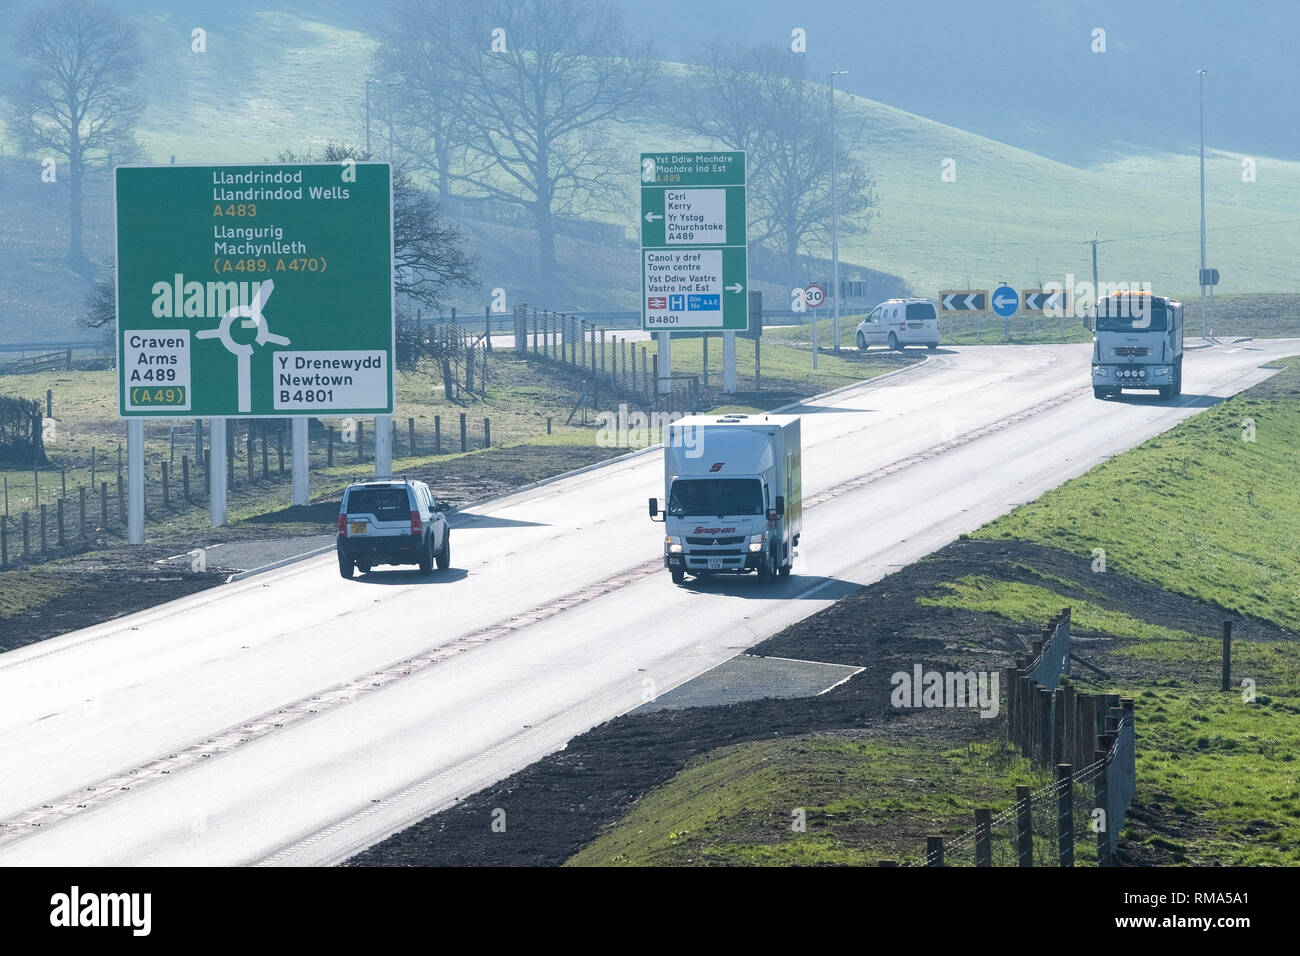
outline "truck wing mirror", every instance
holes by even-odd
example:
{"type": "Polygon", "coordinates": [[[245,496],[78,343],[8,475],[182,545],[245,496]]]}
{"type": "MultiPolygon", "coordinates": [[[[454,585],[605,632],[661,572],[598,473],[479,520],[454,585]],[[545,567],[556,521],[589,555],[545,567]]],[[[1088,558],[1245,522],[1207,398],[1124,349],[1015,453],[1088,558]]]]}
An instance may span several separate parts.
{"type": "Polygon", "coordinates": [[[777,496],[775,500],[775,504],[773,509],[769,511],[767,516],[769,521],[776,521],[781,519],[785,512],[785,501],[784,496],[777,496]]]}
{"type": "Polygon", "coordinates": [[[648,499],[648,508],[649,516],[652,520],[656,518],[659,512],[658,503],[656,498],[652,497],[648,499]]]}

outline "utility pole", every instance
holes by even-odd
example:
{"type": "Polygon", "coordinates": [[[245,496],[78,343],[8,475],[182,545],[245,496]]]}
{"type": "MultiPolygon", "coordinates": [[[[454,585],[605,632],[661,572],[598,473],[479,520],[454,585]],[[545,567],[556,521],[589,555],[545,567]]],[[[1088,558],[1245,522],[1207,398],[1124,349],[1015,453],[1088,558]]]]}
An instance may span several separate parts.
{"type": "Polygon", "coordinates": [[[1199,87],[1200,162],[1200,273],[1199,277],[1201,301],[1201,334],[1204,339],[1206,328],[1205,278],[1206,266],[1206,226],[1205,203],[1205,159],[1204,136],[1204,77],[1207,71],[1202,69],[1197,71],[1199,87]]]}
{"type": "MultiPolygon", "coordinates": [[[[840,295],[838,266],[837,215],[836,137],[834,84],[836,75],[845,75],[848,70],[837,70],[830,73],[830,96],[831,130],[830,146],[831,154],[831,194],[832,216],[832,253],[833,263],[832,294],[834,298],[833,319],[833,348],[837,353],[840,349],[840,295]]],[[[814,351],[814,362],[817,355],[814,351]]]]}

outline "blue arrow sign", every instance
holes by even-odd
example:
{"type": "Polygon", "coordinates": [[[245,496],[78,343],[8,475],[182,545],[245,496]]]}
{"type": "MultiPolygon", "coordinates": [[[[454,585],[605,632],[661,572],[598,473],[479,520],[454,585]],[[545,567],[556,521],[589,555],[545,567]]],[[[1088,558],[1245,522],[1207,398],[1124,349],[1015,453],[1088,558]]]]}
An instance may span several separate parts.
{"type": "Polygon", "coordinates": [[[1009,317],[1015,313],[1019,304],[1019,297],[1015,290],[1006,286],[998,288],[992,295],[992,302],[995,313],[1002,317],[1009,317]]]}

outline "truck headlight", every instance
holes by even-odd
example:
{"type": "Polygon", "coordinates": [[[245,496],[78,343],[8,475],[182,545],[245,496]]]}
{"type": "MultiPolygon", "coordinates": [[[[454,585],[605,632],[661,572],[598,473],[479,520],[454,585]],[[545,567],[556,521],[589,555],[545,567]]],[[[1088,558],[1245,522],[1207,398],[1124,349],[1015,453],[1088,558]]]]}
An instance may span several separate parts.
{"type": "Polygon", "coordinates": [[[1158,376],[1164,376],[1170,373],[1170,367],[1159,367],[1154,370],[1154,374],[1158,376]]]}
{"type": "Polygon", "coordinates": [[[1093,373],[1099,377],[1106,377],[1108,373],[1108,369],[1103,366],[1093,366],[1093,373]]]}
{"type": "Polygon", "coordinates": [[[764,535],[760,533],[760,534],[751,535],[748,548],[750,552],[761,552],[763,548],[764,535]]]}
{"type": "Polygon", "coordinates": [[[665,542],[666,544],[666,550],[670,553],[678,554],[682,553],[683,549],[682,540],[678,537],[670,536],[666,536],[665,542]]]}

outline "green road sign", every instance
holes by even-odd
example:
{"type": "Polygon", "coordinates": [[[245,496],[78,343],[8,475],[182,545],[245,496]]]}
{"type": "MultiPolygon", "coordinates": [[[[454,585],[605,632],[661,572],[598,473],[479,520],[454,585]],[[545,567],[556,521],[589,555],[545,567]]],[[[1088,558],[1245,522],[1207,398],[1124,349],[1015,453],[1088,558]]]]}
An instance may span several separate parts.
{"type": "Polygon", "coordinates": [[[394,389],[393,257],[391,175],[388,163],[118,167],[115,184],[116,215],[119,414],[124,417],[264,417],[327,414],[392,414],[394,389]]]}
{"type": "Polygon", "coordinates": [[[669,151],[641,154],[641,180],[642,328],[647,330],[714,331],[746,331],[748,327],[747,287],[747,246],[745,196],[745,152],[669,151]]]}

